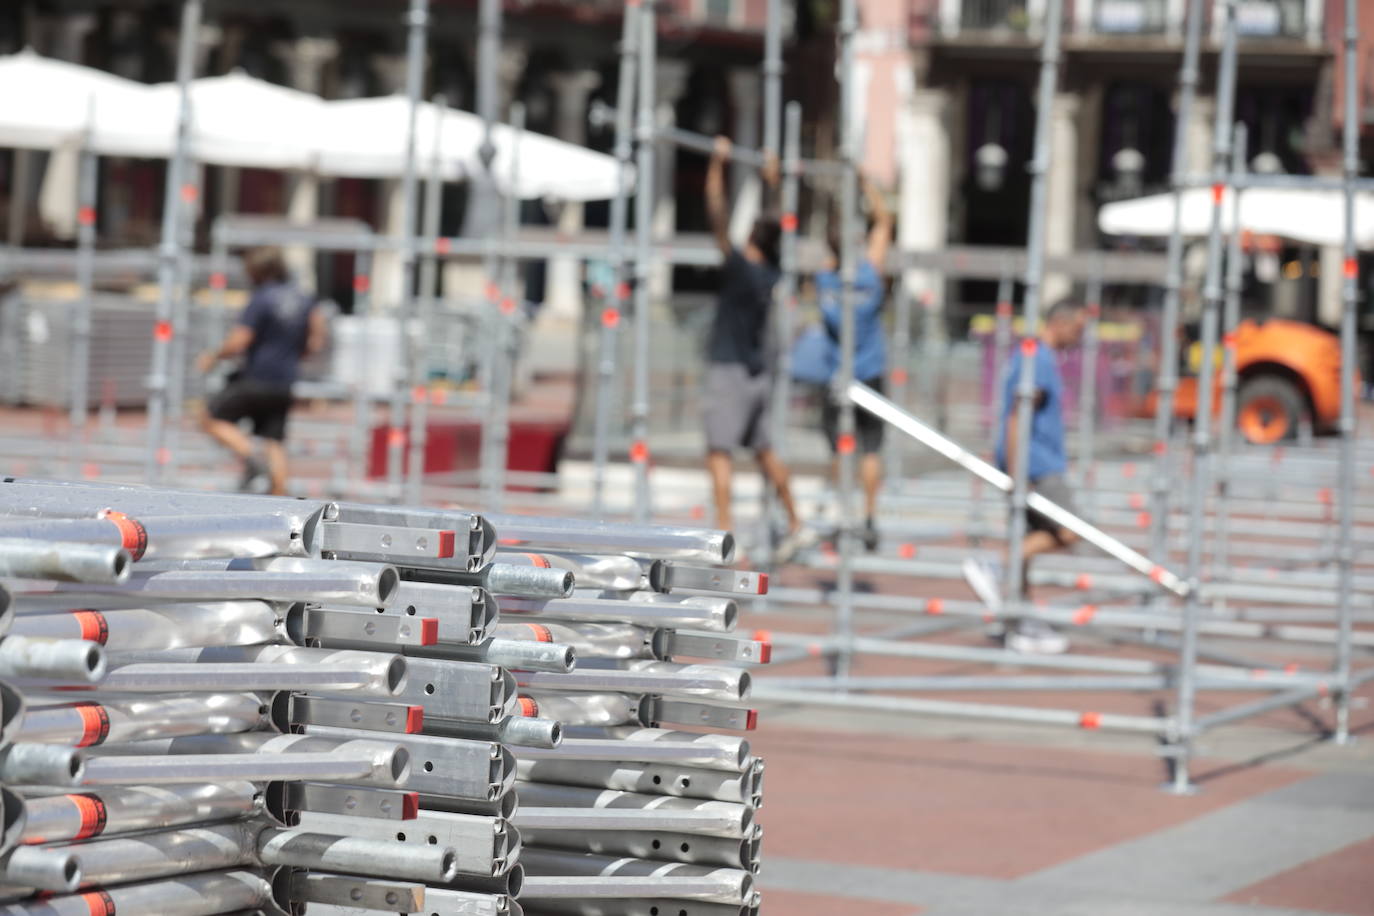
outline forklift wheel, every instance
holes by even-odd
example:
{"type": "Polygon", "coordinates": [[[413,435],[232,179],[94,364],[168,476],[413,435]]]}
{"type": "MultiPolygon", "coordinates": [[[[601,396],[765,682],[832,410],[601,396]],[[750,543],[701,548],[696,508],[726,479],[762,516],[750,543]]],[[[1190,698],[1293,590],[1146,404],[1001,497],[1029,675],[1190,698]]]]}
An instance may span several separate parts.
{"type": "Polygon", "coordinates": [[[1298,387],[1286,379],[1272,375],[1263,375],[1248,380],[1240,387],[1237,406],[1237,424],[1243,436],[1250,442],[1256,444],[1270,444],[1295,437],[1305,405],[1304,397],[1298,387]]]}

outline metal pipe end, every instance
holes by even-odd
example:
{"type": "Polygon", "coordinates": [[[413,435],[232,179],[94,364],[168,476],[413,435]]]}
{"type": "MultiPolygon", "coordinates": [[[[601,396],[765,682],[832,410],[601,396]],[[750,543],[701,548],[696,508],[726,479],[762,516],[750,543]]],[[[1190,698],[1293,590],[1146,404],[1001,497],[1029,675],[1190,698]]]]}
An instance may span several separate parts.
{"type": "Polygon", "coordinates": [[[723,613],[725,628],[727,632],[735,630],[739,614],[738,603],[731,598],[726,605],[723,613]]]}
{"type": "Polygon", "coordinates": [[[523,866],[517,863],[510,868],[506,873],[507,884],[506,889],[506,894],[512,898],[517,898],[523,888],[524,874],[524,870],[523,866]]]}
{"type": "Polygon", "coordinates": [[[400,582],[399,572],[393,567],[387,566],[381,569],[378,578],[378,600],[382,606],[388,605],[398,589],[400,582]]]}
{"type": "Polygon", "coordinates": [[[103,680],[107,672],[107,656],[104,648],[100,643],[89,642],[85,651],[83,662],[90,681],[94,683],[103,680]]]}
{"type": "Polygon", "coordinates": [[[403,747],[397,746],[389,761],[389,766],[392,780],[398,785],[403,785],[409,776],[411,760],[409,751],[403,747]]]}
{"type": "Polygon", "coordinates": [[[566,598],[571,597],[575,586],[575,579],[574,574],[570,571],[565,570],[562,579],[562,592],[561,597],[566,598]]]}
{"type": "Polygon", "coordinates": [[[742,670],[739,672],[738,689],[738,694],[737,699],[744,700],[750,695],[752,687],[752,677],[748,670],[742,670]]]}
{"type": "Polygon", "coordinates": [[[407,665],[403,656],[398,655],[393,657],[387,666],[385,674],[389,692],[392,696],[399,694],[405,685],[408,673],[407,665]]]}
{"type": "Polygon", "coordinates": [[[0,849],[9,849],[17,845],[22,836],[26,821],[26,810],[23,798],[7,789],[0,788],[0,849]]]}
{"type": "Polygon", "coordinates": [[[736,541],[733,532],[723,532],[721,547],[722,556],[720,562],[725,565],[733,562],[736,548],[736,541]]]}
{"type": "Polygon", "coordinates": [[[111,571],[114,583],[122,583],[128,579],[131,566],[133,562],[132,556],[126,549],[120,549],[111,557],[111,571]]]}
{"type": "Polygon", "coordinates": [[[452,882],[457,877],[457,856],[455,851],[451,848],[445,850],[441,859],[440,867],[441,871],[441,881],[444,883],[452,882]]]}

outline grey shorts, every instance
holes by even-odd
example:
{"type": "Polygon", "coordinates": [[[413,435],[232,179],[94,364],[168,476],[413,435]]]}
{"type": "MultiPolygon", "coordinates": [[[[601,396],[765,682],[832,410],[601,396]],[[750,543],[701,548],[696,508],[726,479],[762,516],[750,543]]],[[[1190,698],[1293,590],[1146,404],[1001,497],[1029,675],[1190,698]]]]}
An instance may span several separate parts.
{"type": "Polygon", "coordinates": [[[744,365],[733,363],[709,363],[704,374],[703,410],[708,450],[731,452],[741,447],[757,452],[770,447],[769,424],[772,376],[767,371],[751,376],[744,365]]]}
{"type": "MultiPolygon", "coordinates": [[[[1065,477],[1059,473],[1040,478],[1031,482],[1031,490],[1070,512],[1077,514],[1071,490],[1065,477]]],[[[1039,530],[1048,532],[1062,544],[1065,540],[1062,527],[1044,515],[1033,510],[1027,510],[1028,530],[1039,530]]]]}

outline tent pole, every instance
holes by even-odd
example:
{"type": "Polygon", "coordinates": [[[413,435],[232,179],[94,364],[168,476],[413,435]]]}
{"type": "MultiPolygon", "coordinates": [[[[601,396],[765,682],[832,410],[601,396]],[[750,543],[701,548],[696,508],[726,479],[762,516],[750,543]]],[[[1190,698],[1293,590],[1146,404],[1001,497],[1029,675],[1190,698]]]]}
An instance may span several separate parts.
{"type": "Polygon", "coordinates": [[[1199,619],[1202,613],[1201,585],[1211,459],[1215,362],[1219,314],[1223,299],[1222,274],[1224,253],[1222,231],[1223,196],[1229,171],[1236,77],[1236,0],[1225,0],[1222,50],[1218,64],[1217,109],[1212,146],[1213,199],[1204,286],[1201,338],[1201,358],[1197,381],[1197,406],[1192,435],[1192,473],[1189,483],[1188,507],[1189,517],[1186,580],[1189,590],[1184,604],[1176,714],[1177,733],[1173,741],[1173,776],[1169,789],[1177,795],[1193,792],[1189,774],[1192,741],[1195,731],[1196,666],[1199,619]]]}
{"type": "Polygon", "coordinates": [[[182,208],[179,204],[186,181],[190,126],[190,85],[195,69],[195,55],[200,29],[202,0],[185,0],[182,7],[176,71],[179,99],[175,145],[166,169],[160,244],[158,250],[158,275],[159,293],[153,330],[152,365],[148,381],[149,392],[147,449],[144,470],[145,481],[158,483],[171,456],[166,446],[170,363],[173,356],[172,337],[186,330],[175,327],[175,298],[177,294],[177,259],[181,240],[180,223],[182,208]]]}
{"type": "Polygon", "coordinates": [[[428,0],[411,0],[407,17],[406,93],[409,106],[402,187],[402,209],[400,230],[395,243],[400,252],[401,292],[397,308],[398,350],[390,402],[387,444],[387,493],[392,501],[401,501],[404,487],[406,438],[405,426],[407,401],[415,374],[420,342],[412,326],[415,310],[416,217],[418,189],[416,161],[417,128],[425,55],[428,18],[428,0]]]}
{"type": "Polygon", "coordinates": [[[1339,475],[1340,528],[1337,552],[1338,574],[1338,631],[1335,667],[1338,685],[1334,739],[1338,744],[1350,741],[1349,716],[1352,688],[1353,572],[1354,552],[1353,531],[1356,492],[1355,477],[1357,419],[1354,400],[1355,366],[1357,355],[1356,325],[1359,300],[1359,274],[1358,253],[1354,232],[1354,186],[1359,166],[1357,54],[1358,31],[1355,0],[1345,0],[1344,61],[1345,66],[1343,136],[1344,220],[1344,257],[1341,334],[1341,393],[1339,475]]]}
{"type": "Polygon", "coordinates": [[[635,99],[636,61],[639,38],[639,0],[626,0],[623,13],[616,101],[614,151],[618,166],[617,190],[610,204],[608,264],[613,268],[613,289],[606,291],[605,306],[600,318],[599,353],[593,441],[593,514],[599,518],[605,513],[605,481],[609,447],[610,415],[618,354],[619,328],[630,290],[626,243],[629,197],[629,178],[633,165],[633,123],[635,99]]]}
{"type": "Polygon", "coordinates": [[[632,423],[630,457],[635,469],[635,501],[633,517],[637,523],[647,523],[652,513],[649,472],[650,454],[648,445],[650,312],[650,282],[655,155],[655,79],[657,34],[655,0],[644,0],[641,6],[641,26],[636,134],[638,145],[636,177],[636,226],[634,305],[634,355],[632,389],[632,423]]]}

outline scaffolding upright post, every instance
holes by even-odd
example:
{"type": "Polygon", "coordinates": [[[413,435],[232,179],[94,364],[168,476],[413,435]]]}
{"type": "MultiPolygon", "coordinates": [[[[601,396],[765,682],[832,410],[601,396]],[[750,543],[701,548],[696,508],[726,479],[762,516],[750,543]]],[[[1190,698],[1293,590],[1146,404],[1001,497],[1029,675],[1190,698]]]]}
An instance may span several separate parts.
{"type": "Polygon", "coordinates": [[[70,375],[71,470],[73,477],[80,476],[85,459],[89,405],[90,347],[92,326],[94,258],[96,237],[97,173],[97,156],[90,148],[88,136],[80,152],[78,179],[77,244],[76,273],[78,296],[72,329],[72,363],[70,375]]]}
{"type": "Polygon", "coordinates": [[[1159,365],[1154,433],[1154,459],[1151,472],[1150,553],[1154,556],[1165,556],[1168,544],[1169,493],[1172,486],[1172,438],[1175,394],[1178,384],[1178,354],[1177,329],[1183,275],[1184,241],[1181,229],[1183,197],[1188,166],[1187,135],[1196,93],[1205,0],[1187,0],[1187,20],[1171,161],[1171,184],[1172,206],[1171,229],[1167,246],[1164,298],[1159,331],[1159,365]]]}
{"type": "Polygon", "coordinates": [[[782,170],[781,209],[780,276],[775,299],[774,316],[775,339],[778,347],[771,406],[771,440],[778,455],[785,460],[791,396],[791,344],[793,335],[798,284],[798,217],[800,170],[800,135],[801,113],[800,104],[794,101],[786,106],[782,170]]]}
{"type": "Polygon", "coordinates": [[[1001,379],[1002,368],[1007,365],[1013,334],[1013,302],[1014,283],[1011,265],[1006,263],[999,279],[995,315],[996,320],[992,379],[995,414],[992,430],[994,441],[1003,416],[1007,410],[1005,384],[1001,379]]]}
{"type": "Polygon", "coordinates": [[[202,0],[184,0],[179,35],[176,73],[179,99],[175,143],[172,155],[167,164],[160,241],[158,251],[158,273],[159,293],[153,330],[152,365],[147,384],[149,390],[147,448],[143,475],[148,483],[159,481],[171,455],[166,444],[168,412],[169,374],[173,352],[172,341],[174,335],[186,331],[175,326],[175,297],[177,293],[177,264],[180,242],[181,198],[185,177],[190,136],[190,84],[194,73],[196,46],[200,29],[202,0]]]}
{"type": "MultiPolygon", "coordinates": [[[[908,407],[911,334],[911,291],[904,278],[899,275],[894,285],[894,307],[891,351],[892,355],[889,376],[891,396],[894,401],[904,408],[908,407]]],[[[906,442],[900,437],[889,437],[886,446],[886,462],[891,469],[890,478],[899,483],[905,479],[904,462],[906,451],[906,442]]]]}
{"type": "Polygon", "coordinates": [[[447,107],[444,94],[436,94],[432,101],[435,118],[435,127],[426,179],[422,231],[424,256],[420,259],[418,294],[418,343],[412,350],[409,362],[412,374],[410,423],[405,500],[410,505],[421,505],[428,423],[428,375],[431,332],[437,296],[438,265],[437,250],[441,221],[442,193],[442,120],[447,107]]]}
{"type": "Polygon", "coordinates": [[[1222,280],[1223,257],[1222,209],[1230,162],[1236,74],[1236,0],[1225,0],[1223,42],[1218,66],[1217,111],[1212,144],[1212,208],[1204,285],[1201,336],[1201,358],[1197,383],[1197,405],[1192,434],[1192,469],[1188,500],[1189,518],[1186,575],[1188,593],[1185,599],[1180,653],[1172,780],[1169,789],[1178,795],[1192,792],[1188,763],[1195,726],[1196,667],[1199,619],[1202,613],[1201,585],[1210,475],[1212,411],[1219,315],[1223,299],[1222,280]]]}
{"type": "Polygon", "coordinates": [[[1343,158],[1344,250],[1341,335],[1341,393],[1339,475],[1340,528],[1337,549],[1338,587],[1338,626],[1335,665],[1337,683],[1335,741],[1343,744],[1350,740],[1349,715],[1352,687],[1353,573],[1354,551],[1353,530],[1355,506],[1356,416],[1354,399],[1359,268],[1357,247],[1354,233],[1355,201],[1354,188],[1359,166],[1357,54],[1358,32],[1355,0],[1345,0],[1344,61],[1345,68],[1344,89],[1343,158]]]}
{"type": "Polygon", "coordinates": [[[1083,511],[1089,518],[1094,515],[1096,495],[1096,474],[1095,441],[1097,414],[1097,391],[1100,333],[1101,300],[1103,287],[1100,259],[1087,286],[1086,319],[1081,354],[1079,397],[1079,452],[1080,484],[1084,497],[1083,511]]]}
{"type": "Polygon", "coordinates": [[[372,338],[375,321],[370,279],[372,255],[370,251],[358,251],[355,256],[353,284],[354,292],[354,314],[358,326],[357,342],[359,363],[355,368],[354,403],[350,447],[354,496],[361,495],[367,476],[369,437],[373,415],[373,397],[371,385],[372,348],[367,344],[372,338]]]}
{"type": "MultiPolygon", "coordinates": [[[[484,442],[490,441],[492,454],[492,471],[491,486],[486,498],[488,511],[500,511],[504,498],[510,427],[510,403],[513,385],[516,344],[516,325],[521,297],[518,290],[518,262],[515,257],[507,255],[502,257],[499,277],[500,297],[493,348],[495,353],[490,421],[484,433],[484,442]]],[[[512,137],[510,153],[510,187],[504,197],[501,234],[506,249],[518,231],[520,200],[518,191],[520,140],[524,130],[525,112],[523,103],[513,102],[510,107],[509,117],[512,137]]]]}
{"type": "Polygon", "coordinates": [[[1013,454],[1011,473],[1013,480],[1007,551],[1005,594],[1013,597],[1013,603],[1019,606],[1025,602],[1022,541],[1027,531],[1026,507],[1029,490],[1029,449],[1035,392],[1035,365],[1040,344],[1038,337],[1046,240],[1047,190],[1052,113],[1057,87],[1063,0],[1047,0],[1043,42],[1041,52],[1033,158],[1029,166],[1032,181],[1029,217],[1026,269],[1024,277],[1023,334],[1020,344],[1021,361],[1016,391],[1017,440],[1014,446],[1008,441],[1007,447],[1013,454]]]}
{"type": "MultiPolygon", "coordinates": [[[[1246,170],[1248,142],[1246,126],[1238,122],[1233,138],[1232,165],[1231,231],[1228,243],[1225,300],[1222,323],[1221,405],[1218,422],[1216,451],[1213,463],[1216,473],[1215,529],[1212,553],[1212,576],[1214,580],[1229,575],[1230,499],[1231,493],[1230,459],[1235,435],[1238,383],[1235,337],[1240,315],[1243,276],[1240,204],[1243,192],[1239,186],[1246,170]]],[[[1224,606],[1225,597],[1219,597],[1216,604],[1224,606]]]]}
{"type": "Polygon", "coordinates": [[[648,445],[650,312],[650,273],[652,253],[651,244],[655,157],[655,78],[657,34],[655,0],[642,0],[640,17],[640,42],[636,136],[638,143],[636,178],[636,233],[634,287],[634,340],[632,414],[630,457],[635,469],[634,521],[647,523],[652,513],[649,474],[650,454],[648,445]]]}
{"type": "Polygon", "coordinates": [[[416,375],[418,340],[412,325],[415,309],[416,216],[418,189],[416,162],[417,126],[424,66],[428,17],[428,0],[411,0],[407,17],[406,93],[409,106],[402,187],[401,228],[395,243],[400,255],[401,291],[397,308],[398,352],[390,404],[387,443],[387,494],[392,501],[399,501],[403,496],[406,450],[406,408],[416,375]]]}
{"type": "Polygon", "coordinates": [[[627,269],[626,243],[630,181],[634,153],[633,138],[637,47],[639,38],[639,0],[626,0],[623,12],[614,129],[614,153],[619,168],[616,192],[610,203],[608,264],[613,268],[613,288],[607,291],[600,321],[597,382],[593,437],[593,513],[599,518],[604,512],[605,481],[609,447],[611,405],[618,353],[619,328],[629,295],[630,281],[627,269]]]}
{"type": "Polygon", "coordinates": [[[837,442],[838,464],[838,553],[836,617],[835,626],[838,637],[837,653],[832,660],[831,670],[838,677],[847,677],[851,669],[853,650],[853,558],[855,546],[855,495],[856,477],[854,404],[845,394],[853,380],[856,343],[855,290],[858,253],[856,234],[858,230],[858,148],[853,123],[855,116],[853,92],[854,42],[858,25],[857,0],[842,0],[839,25],[840,61],[839,149],[842,168],[840,187],[840,229],[841,323],[839,339],[840,360],[832,396],[840,399],[837,442]]]}
{"type": "Polygon", "coordinates": [[[765,35],[763,69],[764,96],[763,115],[763,136],[762,151],[766,154],[779,155],[783,137],[782,79],[783,73],[782,48],[782,30],[783,8],[782,0],[767,0],[767,14],[765,35]]]}
{"type": "MultiPolygon", "coordinates": [[[[484,168],[481,180],[474,181],[469,206],[487,208],[494,203],[496,183],[492,171],[496,151],[493,136],[499,108],[498,89],[503,12],[501,0],[479,0],[477,63],[477,113],[483,120],[484,135],[479,155],[484,168]]],[[[496,233],[490,225],[484,225],[486,249],[482,259],[485,284],[485,305],[482,315],[490,339],[487,346],[481,347],[482,359],[480,372],[485,401],[484,425],[480,449],[481,488],[486,499],[492,499],[503,476],[495,464],[506,456],[497,454],[491,433],[497,411],[495,388],[500,356],[498,340],[503,324],[499,314],[500,292],[497,276],[496,233]]]]}

